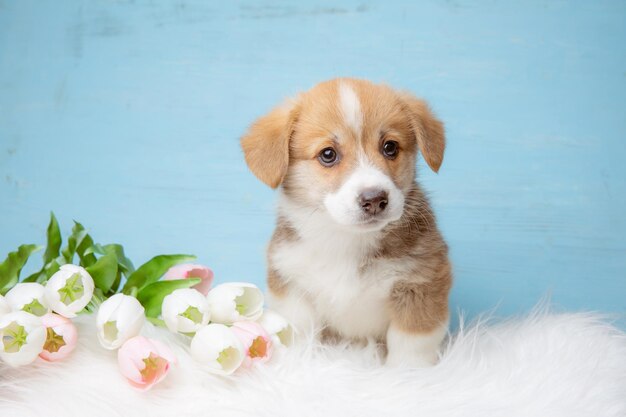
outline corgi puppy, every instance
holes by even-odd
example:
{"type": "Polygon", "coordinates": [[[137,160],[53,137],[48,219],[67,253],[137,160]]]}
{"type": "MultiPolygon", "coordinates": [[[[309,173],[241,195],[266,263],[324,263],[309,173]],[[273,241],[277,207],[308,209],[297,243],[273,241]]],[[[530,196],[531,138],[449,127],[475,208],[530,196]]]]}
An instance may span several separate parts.
{"type": "Polygon", "coordinates": [[[267,253],[270,306],[285,316],[299,332],[315,331],[338,338],[379,343],[386,347],[388,364],[420,367],[436,363],[440,344],[447,332],[448,318],[448,299],[452,278],[447,246],[436,226],[435,217],[423,192],[416,181],[416,161],[419,152],[430,168],[437,173],[442,162],[445,147],[444,128],[425,103],[411,95],[363,80],[342,78],[324,82],[258,119],[241,139],[246,162],[253,173],[269,187],[279,188],[277,222],[267,253]]]}

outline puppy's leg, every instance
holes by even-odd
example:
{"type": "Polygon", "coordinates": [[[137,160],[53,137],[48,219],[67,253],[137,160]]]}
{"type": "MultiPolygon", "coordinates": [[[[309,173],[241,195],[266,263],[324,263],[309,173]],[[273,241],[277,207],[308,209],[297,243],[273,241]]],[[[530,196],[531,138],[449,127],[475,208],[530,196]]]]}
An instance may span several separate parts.
{"type": "Polygon", "coordinates": [[[393,323],[389,328],[387,334],[387,346],[388,350],[387,363],[390,366],[426,367],[433,365],[437,362],[438,352],[441,343],[447,332],[447,322],[444,322],[438,327],[428,332],[415,333],[402,330],[398,328],[393,323]]]}
{"type": "Polygon", "coordinates": [[[387,335],[387,346],[388,352],[387,363],[392,366],[402,365],[420,367],[432,365],[436,363],[440,345],[447,332],[448,318],[448,298],[449,284],[440,281],[437,285],[408,281],[398,281],[392,289],[390,299],[391,320],[387,335]]]}
{"type": "Polygon", "coordinates": [[[307,338],[318,330],[315,320],[313,307],[308,300],[296,291],[290,291],[289,294],[282,296],[276,296],[270,292],[268,303],[269,307],[273,309],[287,319],[294,329],[298,339],[307,338]]]}
{"type": "Polygon", "coordinates": [[[304,340],[308,338],[318,330],[315,318],[313,306],[304,294],[287,284],[279,277],[278,273],[270,269],[268,277],[268,286],[269,290],[268,299],[268,306],[286,318],[294,328],[296,339],[304,340]]]}

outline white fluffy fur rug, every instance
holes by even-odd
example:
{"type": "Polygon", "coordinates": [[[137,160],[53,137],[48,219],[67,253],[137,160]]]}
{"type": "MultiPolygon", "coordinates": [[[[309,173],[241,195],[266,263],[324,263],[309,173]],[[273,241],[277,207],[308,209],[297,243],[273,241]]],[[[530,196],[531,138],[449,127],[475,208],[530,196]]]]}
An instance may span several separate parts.
{"type": "Polygon", "coordinates": [[[89,417],[104,416],[360,416],[507,416],[568,416],[626,416],[626,335],[592,314],[557,314],[537,313],[527,318],[499,324],[478,323],[457,333],[450,341],[439,364],[433,368],[418,370],[399,370],[382,367],[373,349],[362,349],[313,346],[294,348],[283,353],[269,364],[225,379],[206,373],[191,360],[179,339],[162,329],[146,328],[143,334],[170,340],[175,347],[180,362],[161,384],[144,393],[133,390],[118,373],[115,354],[98,347],[91,317],[80,319],[81,345],[70,359],[64,363],[50,364],[39,361],[34,365],[17,369],[9,369],[0,365],[0,416],[5,417],[34,416],[42,417],[71,416],[89,417]]]}

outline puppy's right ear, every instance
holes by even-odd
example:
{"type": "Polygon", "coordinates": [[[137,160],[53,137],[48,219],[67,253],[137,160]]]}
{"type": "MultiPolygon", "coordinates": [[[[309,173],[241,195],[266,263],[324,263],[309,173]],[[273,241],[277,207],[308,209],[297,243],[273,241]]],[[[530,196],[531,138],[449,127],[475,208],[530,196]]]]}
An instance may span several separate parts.
{"type": "Polygon", "coordinates": [[[289,143],[294,127],[298,112],[296,103],[278,107],[252,124],[248,131],[241,139],[241,144],[247,164],[254,175],[270,187],[275,188],[281,184],[287,172],[289,161],[289,143]]]}

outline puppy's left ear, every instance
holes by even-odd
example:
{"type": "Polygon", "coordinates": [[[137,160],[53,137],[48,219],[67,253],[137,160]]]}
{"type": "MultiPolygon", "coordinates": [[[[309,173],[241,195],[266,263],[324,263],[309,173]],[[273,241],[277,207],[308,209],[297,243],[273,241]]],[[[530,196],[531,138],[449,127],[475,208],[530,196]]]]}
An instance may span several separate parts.
{"type": "Polygon", "coordinates": [[[400,95],[401,100],[405,108],[409,115],[410,124],[416,138],[419,149],[428,165],[434,172],[438,172],[443,160],[445,145],[445,132],[443,124],[432,112],[429,107],[424,101],[406,93],[400,95]]]}
{"type": "Polygon", "coordinates": [[[289,144],[297,115],[296,103],[277,107],[268,114],[260,118],[252,124],[248,131],[241,139],[241,144],[247,164],[256,177],[272,188],[278,187],[282,182],[287,172],[289,161],[289,144]]]}

